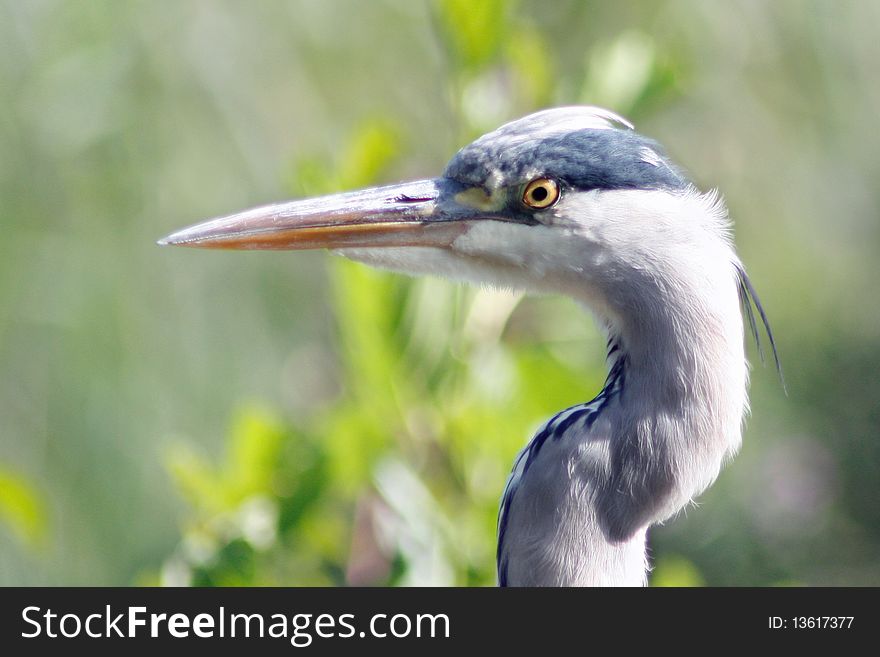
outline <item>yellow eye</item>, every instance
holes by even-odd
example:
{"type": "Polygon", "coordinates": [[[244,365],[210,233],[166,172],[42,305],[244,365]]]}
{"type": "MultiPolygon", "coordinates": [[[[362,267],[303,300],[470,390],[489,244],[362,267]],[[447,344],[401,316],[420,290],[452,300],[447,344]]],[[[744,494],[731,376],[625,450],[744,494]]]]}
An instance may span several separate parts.
{"type": "Polygon", "coordinates": [[[537,178],[529,183],[526,187],[523,196],[523,203],[531,208],[542,209],[550,207],[559,199],[560,193],[559,185],[555,180],[547,178],[537,178]]]}

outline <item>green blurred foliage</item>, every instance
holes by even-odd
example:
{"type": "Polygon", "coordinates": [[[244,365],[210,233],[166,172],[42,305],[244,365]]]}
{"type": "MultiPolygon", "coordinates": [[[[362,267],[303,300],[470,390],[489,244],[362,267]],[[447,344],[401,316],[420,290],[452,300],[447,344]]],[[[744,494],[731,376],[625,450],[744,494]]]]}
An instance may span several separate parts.
{"type": "Polygon", "coordinates": [[[29,547],[39,547],[46,538],[47,522],[45,505],[39,493],[34,489],[33,485],[20,475],[0,468],[0,521],[7,523],[19,540],[29,547]]]}
{"type": "Polygon", "coordinates": [[[510,18],[516,8],[516,3],[509,0],[489,0],[479,3],[468,2],[467,0],[439,0],[434,6],[440,28],[442,41],[453,60],[453,65],[459,72],[476,73],[493,62],[503,48],[510,25],[510,18]]]}
{"type": "Polygon", "coordinates": [[[221,467],[213,467],[185,443],[171,448],[168,458],[168,466],[177,485],[192,505],[202,514],[221,513],[237,506],[252,496],[264,494],[269,490],[279,457],[284,435],[283,429],[272,419],[251,410],[239,416],[233,425],[228,442],[228,452],[225,456],[221,467]]]}
{"type": "Polygon", "coordinates": [[[694,563],[686,558],[673,554],[667,554],[658,558],[651,574],[651,585],[657,587],[699,587],[705,585],[705,581],[694,563]]]}
{"type": "Polygon", "coordinates": [[[6,234],[0,244],[0,584],[195,584],[200,585],[493,584],[497,502],[515,453],[550,413],[593,396],[604,378],[602,339],[572,302],[393,276],[322,254],[239,254],[157,249],[154,239],[184,224],[254,204],[437,174],[453,151],[486,129],[540,107],[581,102],[610,106],[662,141],[703,187],[721,186],[736,220],[738,245],[774,322],[791,391],[785,398],[771,371],[756,366],[744,450],[693,510],[651,531],[654,586],[880,583],[880,410],[880,314],[871,300],[880,274],[876,143],[865,130],[880,109],[876,4],[811,2],[745,3],[673,1],[632,5],[578,1],[404,2],[70,2],[0,3],[0,214],[6,234]]]}

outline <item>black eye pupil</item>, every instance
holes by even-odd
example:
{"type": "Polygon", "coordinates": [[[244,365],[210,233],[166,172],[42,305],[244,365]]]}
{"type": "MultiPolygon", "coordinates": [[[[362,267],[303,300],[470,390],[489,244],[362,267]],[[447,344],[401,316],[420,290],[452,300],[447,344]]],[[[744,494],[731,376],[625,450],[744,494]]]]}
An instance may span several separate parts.
{"type": "Polygon", "coordinates": [[[531,194],[533,201],[541,202],[547,199],[549,193],[545,187],[537,187],[533,189],[531,194]]]}

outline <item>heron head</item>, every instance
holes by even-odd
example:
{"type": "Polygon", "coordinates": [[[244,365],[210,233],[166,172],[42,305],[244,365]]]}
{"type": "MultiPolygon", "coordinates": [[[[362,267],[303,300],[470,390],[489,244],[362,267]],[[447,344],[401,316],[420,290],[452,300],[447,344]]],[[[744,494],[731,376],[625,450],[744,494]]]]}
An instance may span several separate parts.
{"type": "Polygon", "coordinates": [[[236,249],[331,249],[356,260],[406,273],[433,274],[505,287],[558,292],[593,291],[591,301],[626,297],[627,281],[634,277],[655,280],[667,260],[695,249],[707,263],[722,249],[728,249],[723,215],[712,201],[702,197],[669,161],[658,144],[634,132],[630,123],[606,110],[592,107],[566,107],[542,111],[504,125],[470,144],[454,155],[441,177],[262,207],[202,223],[168,236],[159,243],[196,247],[236,249]]]}

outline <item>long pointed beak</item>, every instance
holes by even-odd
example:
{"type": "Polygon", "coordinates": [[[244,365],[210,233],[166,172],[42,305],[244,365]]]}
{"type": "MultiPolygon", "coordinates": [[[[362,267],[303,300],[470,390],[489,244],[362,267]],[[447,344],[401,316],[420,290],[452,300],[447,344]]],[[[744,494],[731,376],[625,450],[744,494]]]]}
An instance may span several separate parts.
{"type": "Polygon", "coordinates": [[[446,247],[467,230],[468,224],[464,219],[473,218],[473,208],[462,207],[453,200],[452,182],[446,179],[430,179],[260,207],[191,226],[159,240],[158,244],[220,249],[264,249],[277,250],[362,248],[381,246],[423,246],[446,247]]]}

